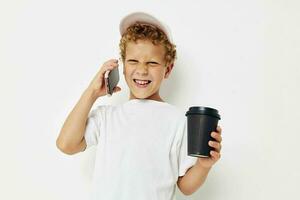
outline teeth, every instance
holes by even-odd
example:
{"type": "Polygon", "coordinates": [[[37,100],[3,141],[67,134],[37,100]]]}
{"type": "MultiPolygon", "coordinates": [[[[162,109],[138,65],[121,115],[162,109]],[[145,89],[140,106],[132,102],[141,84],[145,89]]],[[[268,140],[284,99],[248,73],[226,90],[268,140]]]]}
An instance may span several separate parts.
{"type": "Polygon", "coordinates": [[[134,79],[135,82],[139,84],[144,85],[150,83],[152,81],[146,81],[134,79]]]}

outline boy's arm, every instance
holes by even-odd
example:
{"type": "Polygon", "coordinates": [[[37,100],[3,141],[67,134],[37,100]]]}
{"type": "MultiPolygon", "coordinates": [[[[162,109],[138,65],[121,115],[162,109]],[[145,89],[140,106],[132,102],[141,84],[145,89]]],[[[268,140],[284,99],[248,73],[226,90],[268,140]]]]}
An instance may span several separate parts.
{"type": "Polygon", "coordinates": [[[185,195],[190,195],[196,191],[205,181],[208,174],[211,168],[205,168],[198,164],[197,165],[198,161],[195,165],[188,169],[185,175],[181,177],[179,177],[177,181],[177,185],[181,192],[185,195]]]}
{"type": "MultiPolygon", "coordinates": [[[[56,141],[56,146],[63,152],[67,154],[74,154],[81,151],[84,151],[86,147],[86,142],[84,137],[88,115],[93,105],[97,98],[101,97],[106,95],[106,88],[104,79],[104,75],[106,71],[110,71],[117,67],[118,67],[118,59],[111,59],[106,61],[101,68],[92,81],[87,89],[85,90],[80,99],[66,119],[60,132],[59,136],[56,141]]],[[[112,92],[117,92],[121,90],[117,85],[112,92]]]]}
{"type": "Polygon", "coordinates": [[[84,136],[88,115],[93,105],[97,98],[95,98],[91,90],[86,89],[77,103],[71,112],[68,116],[64,123],[56,142],[57,147],[63,152],[70,155],[82,151],[86,148],[86,144],[84,136]]]}
{"type": "Polygon", "coordinates": [[[206,158],[197,158],[197,160],[196,164],[189,169],[184,176],[179,178],[177,182],[178,187],[181,191],[182,193],[186,195],[190,195],[196,191],[205,181],[208,174],[212,166],[220,159],[221,155],[221,150],[222,146],[221,144],[222,138],[221,134],[222,130],[220,126],[217,126],[217,131],[212,132],[211,135],[215,140],[216,141],[209,141],[209,146],[213,147],[215,149],[211,151],[210,152],[211,156],[206,158]]]}

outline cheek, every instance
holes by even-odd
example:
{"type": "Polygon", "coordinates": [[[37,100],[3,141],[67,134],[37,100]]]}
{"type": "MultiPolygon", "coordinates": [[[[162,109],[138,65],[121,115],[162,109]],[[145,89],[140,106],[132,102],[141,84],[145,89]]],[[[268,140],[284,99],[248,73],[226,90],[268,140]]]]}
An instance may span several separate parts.
{"type": "Polygon", "coordinates": [[[130,80],[132,76],[133,70],[132,68],[128,67],[124,67],[123,70],[123,74],[126,80],[130,80]]]}
{"type": "Polygon", "coordinates": [[[123,67],[123,72],[124,76],[126,73],[127,75],[129,70],[128,67],[123,67]]]}
{"type": "Polygon", "coordinates": [[[157,81],[162,81],[163,80],[165,71],[161,70],[154,72],[153,75],[154,76],[156,77],[157,81]]]}

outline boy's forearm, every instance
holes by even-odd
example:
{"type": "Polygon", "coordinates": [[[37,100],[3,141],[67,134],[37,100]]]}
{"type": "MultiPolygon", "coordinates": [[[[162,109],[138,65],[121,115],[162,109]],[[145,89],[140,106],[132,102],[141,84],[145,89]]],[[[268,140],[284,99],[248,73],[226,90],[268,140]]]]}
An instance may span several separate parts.
{"type": "Polygon", "coordinates": [[[70,148],[74,147],[79,144],[82,140],[84,136],[84,132],[86,127],[86,123],[88,115],[96,99],[90,90],[86,89],[73,109],[70,113],[65,121],[61,130],[58,138],[57,139],[57,145],[58,145],[62,148],[70,148]]]}
{"type": "Polygon", "coordinates": [[[194,166],[189,169],[186,173],[180,180],[178,183],[178,186],[181,191],[185,194],[187,195],[191,195],[193,193],[204,183],[209,172],[211,168],[207,168],[203,167],[197,162],[194,166]]]}

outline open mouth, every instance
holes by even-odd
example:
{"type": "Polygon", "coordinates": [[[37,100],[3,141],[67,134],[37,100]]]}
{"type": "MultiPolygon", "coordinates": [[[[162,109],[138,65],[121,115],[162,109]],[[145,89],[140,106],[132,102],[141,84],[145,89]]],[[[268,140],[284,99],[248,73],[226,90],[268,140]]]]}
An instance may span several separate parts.
{"type": "Polygon", "coordinates": [[[148,86],[152,81],[148,80],[133,79],[133,80],[136,84],[138,87],[142,87],[143,88],[148,86]]]}

